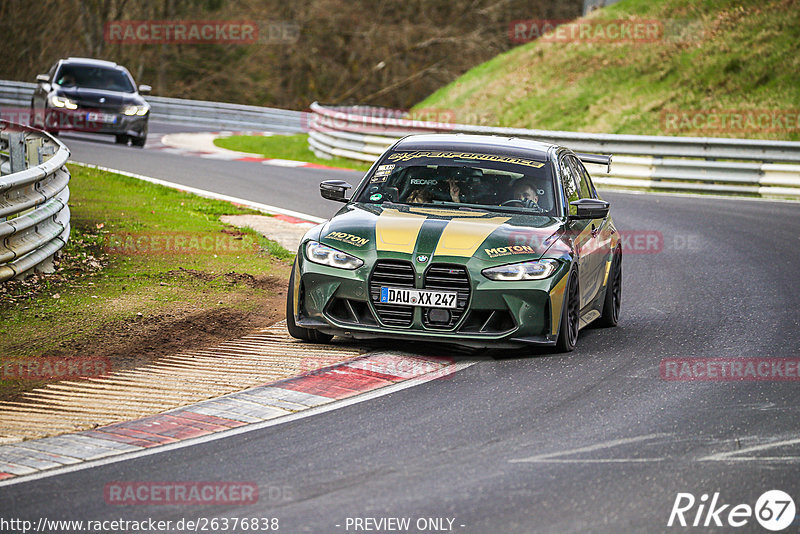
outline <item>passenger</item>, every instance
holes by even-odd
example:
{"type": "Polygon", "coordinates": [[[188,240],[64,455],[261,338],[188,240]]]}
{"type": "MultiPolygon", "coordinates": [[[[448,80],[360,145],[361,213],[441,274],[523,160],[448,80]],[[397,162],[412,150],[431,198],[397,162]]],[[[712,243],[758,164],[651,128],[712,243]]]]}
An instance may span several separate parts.
{"type": "Polygon", "coordinates": [[[449,189],[449,193],[452,201],[455,202],[461,202],[462,188],[464,184],[463,181],[455,177],[450,177],[447,181],[449,189]]]}
{"type": "Polygon", "coordinates": [[[431,191],[426,189],[419,189],[419,188],[411,191],[406,199],[406,203],[423,204],[429,203],[433,200],[433,195],[431,191]]]}
{"type": "Polygon", "coordinates": [[[456,168],[454,173],[446,180],[449,187],[449,194],[452,201],[458,203],[471,202],[470,197],[473,192],[470,189],[471,185],[480,179],[484,175],[480,169],[467,167],[456,168]]]}

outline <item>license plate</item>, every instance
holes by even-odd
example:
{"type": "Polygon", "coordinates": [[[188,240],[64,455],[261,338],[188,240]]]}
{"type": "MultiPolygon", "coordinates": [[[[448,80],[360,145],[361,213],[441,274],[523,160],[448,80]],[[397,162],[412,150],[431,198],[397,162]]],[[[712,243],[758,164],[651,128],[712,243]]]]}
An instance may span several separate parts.
{"type": "Polygon", "coordinates": [[[457,292],[434,291],[410,289],[387,287],[381,287],[381,291],[380,302],[390,304],[401,304],[405,305],[438,308],[455,308],[457,304],[457,292]]]}
{"type": "Polygon", "coordinates": [[[92,122],[112,123],[112,124],[116,122],[117,116],[113,114],[100,113],[96,112],[89,112],[87,115],[87,121],[92,122]]]}

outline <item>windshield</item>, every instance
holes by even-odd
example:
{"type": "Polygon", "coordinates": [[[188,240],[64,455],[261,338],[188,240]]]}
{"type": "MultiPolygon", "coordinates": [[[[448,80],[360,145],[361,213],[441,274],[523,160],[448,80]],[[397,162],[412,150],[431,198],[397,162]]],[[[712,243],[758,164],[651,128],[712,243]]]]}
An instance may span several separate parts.
{"type": "Polygon", "coordinates": [[[355,201],[366,203],[380,203],[421,204],[503,211],[516,211],[549,215],[555,215],[556,208],[553,181],[549,166],[546,162],[518,156],[459,152],[398,151],[387,154],[367,179],[368,183],[355,201]]]}
{"type": "Polygon", "coordinates": [[[123,71],[109,68],[71,65],[64,65],[59,71],[55,81],[56,84],[65,87],[76,87],[123,92],[134,92],[134,89],[129,78],[123,71]]]}

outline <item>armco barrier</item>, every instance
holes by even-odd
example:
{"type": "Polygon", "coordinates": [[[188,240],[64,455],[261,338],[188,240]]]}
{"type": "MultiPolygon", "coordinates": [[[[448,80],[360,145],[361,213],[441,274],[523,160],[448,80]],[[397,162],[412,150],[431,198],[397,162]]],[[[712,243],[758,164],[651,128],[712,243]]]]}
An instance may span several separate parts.
{"type": "MultiPolygon", "coordinates": [[[[151,119],[183,124],[205,126],[215,129],[227,128],[267,130],[284,133],[296,133],[304,131],[305,113],[297,111],[255,106],[151,96],[145,96],[146,101],[151,105],[151,119]]],[[[9,106],[19,109],[30,109],[32,95],[36,84],[23,82],[0,80],[0,106],[9,106]]]]}
{"type": "Polygon", "coordinates": [[[800,198],[800,142],[717,138],[618,135],[505,128],[410,120],[392,110],[364,106],[346,107],[323,106],[316,102],[311,105],[312,114],[308,121],[310,148],[320,157],[341,157],[362,161],[372,162],[400,137],[414,133],[464,133],[518,137],[567,146],[578,152],[615,154],[611,171],[607,176],[604,168],[597,166],[593,175],[597,184],[609,186],[729,194],[745,194],[778,197],[800,198]]]}
{"type": "Polygon", "coordinates": [[[23,276],[32,270],[46,272],[52,272],[52,258],[67,242],[70,231],[70,212],[68,207],[70,175],[65,166],[70,154],[66,146],[49,135],[39,131],[0,120],[0,281],[23,276]]]}

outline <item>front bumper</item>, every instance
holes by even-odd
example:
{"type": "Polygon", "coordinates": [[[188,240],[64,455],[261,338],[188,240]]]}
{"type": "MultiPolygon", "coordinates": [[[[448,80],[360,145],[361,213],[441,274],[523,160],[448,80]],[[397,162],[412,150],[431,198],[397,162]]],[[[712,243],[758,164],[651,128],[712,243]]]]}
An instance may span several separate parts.
{"type": "Polygon", "coordinates": [[[48,129],[63,131],[76,131],[106,134],[127,135],[134,137],[144,137],[147,133],[149,113],[142,115],[126,115],[118,112],[98,110],[102,114],[113,118],[113,122],[104,120],[97,120],[91,115],[99,112],[95,109],[87,109],[79,108],[74,110],[58,109],[51,108],[47,110],[46,125],[48,129]]]}
{"type": "MultiPolygon", "coordinates": [[[[564,281],[570,267],[566,264],[545,281],[503,282],[487,280],[479,271],[489,265],[475,257],[465,263],[470,283],[469,297],[460,318],[451,326],[432,325],[425,317],[425,307],[410,307],[411,317],[408,326],[389,325],[376,307],[375,293],[370,291],[370,282],[375,262],[368,261],[361,268],[350,271],[312,263],[304,259],[301,251],[297,258],[294,290],[296,297],[295,319],[296,325],[330,334],[360,339],[397,338],[419,341],[433,341],[482,348],[509,348],[530,345],[554,345],[557,338],[564,281]]],[[[430,268],[444,265],[465,266],[464,259],[447,261],[452,258],[434,258],[429,265],[412,265],[417,274],[416,287],[422,289],[425,271],[430,268]]]]}

